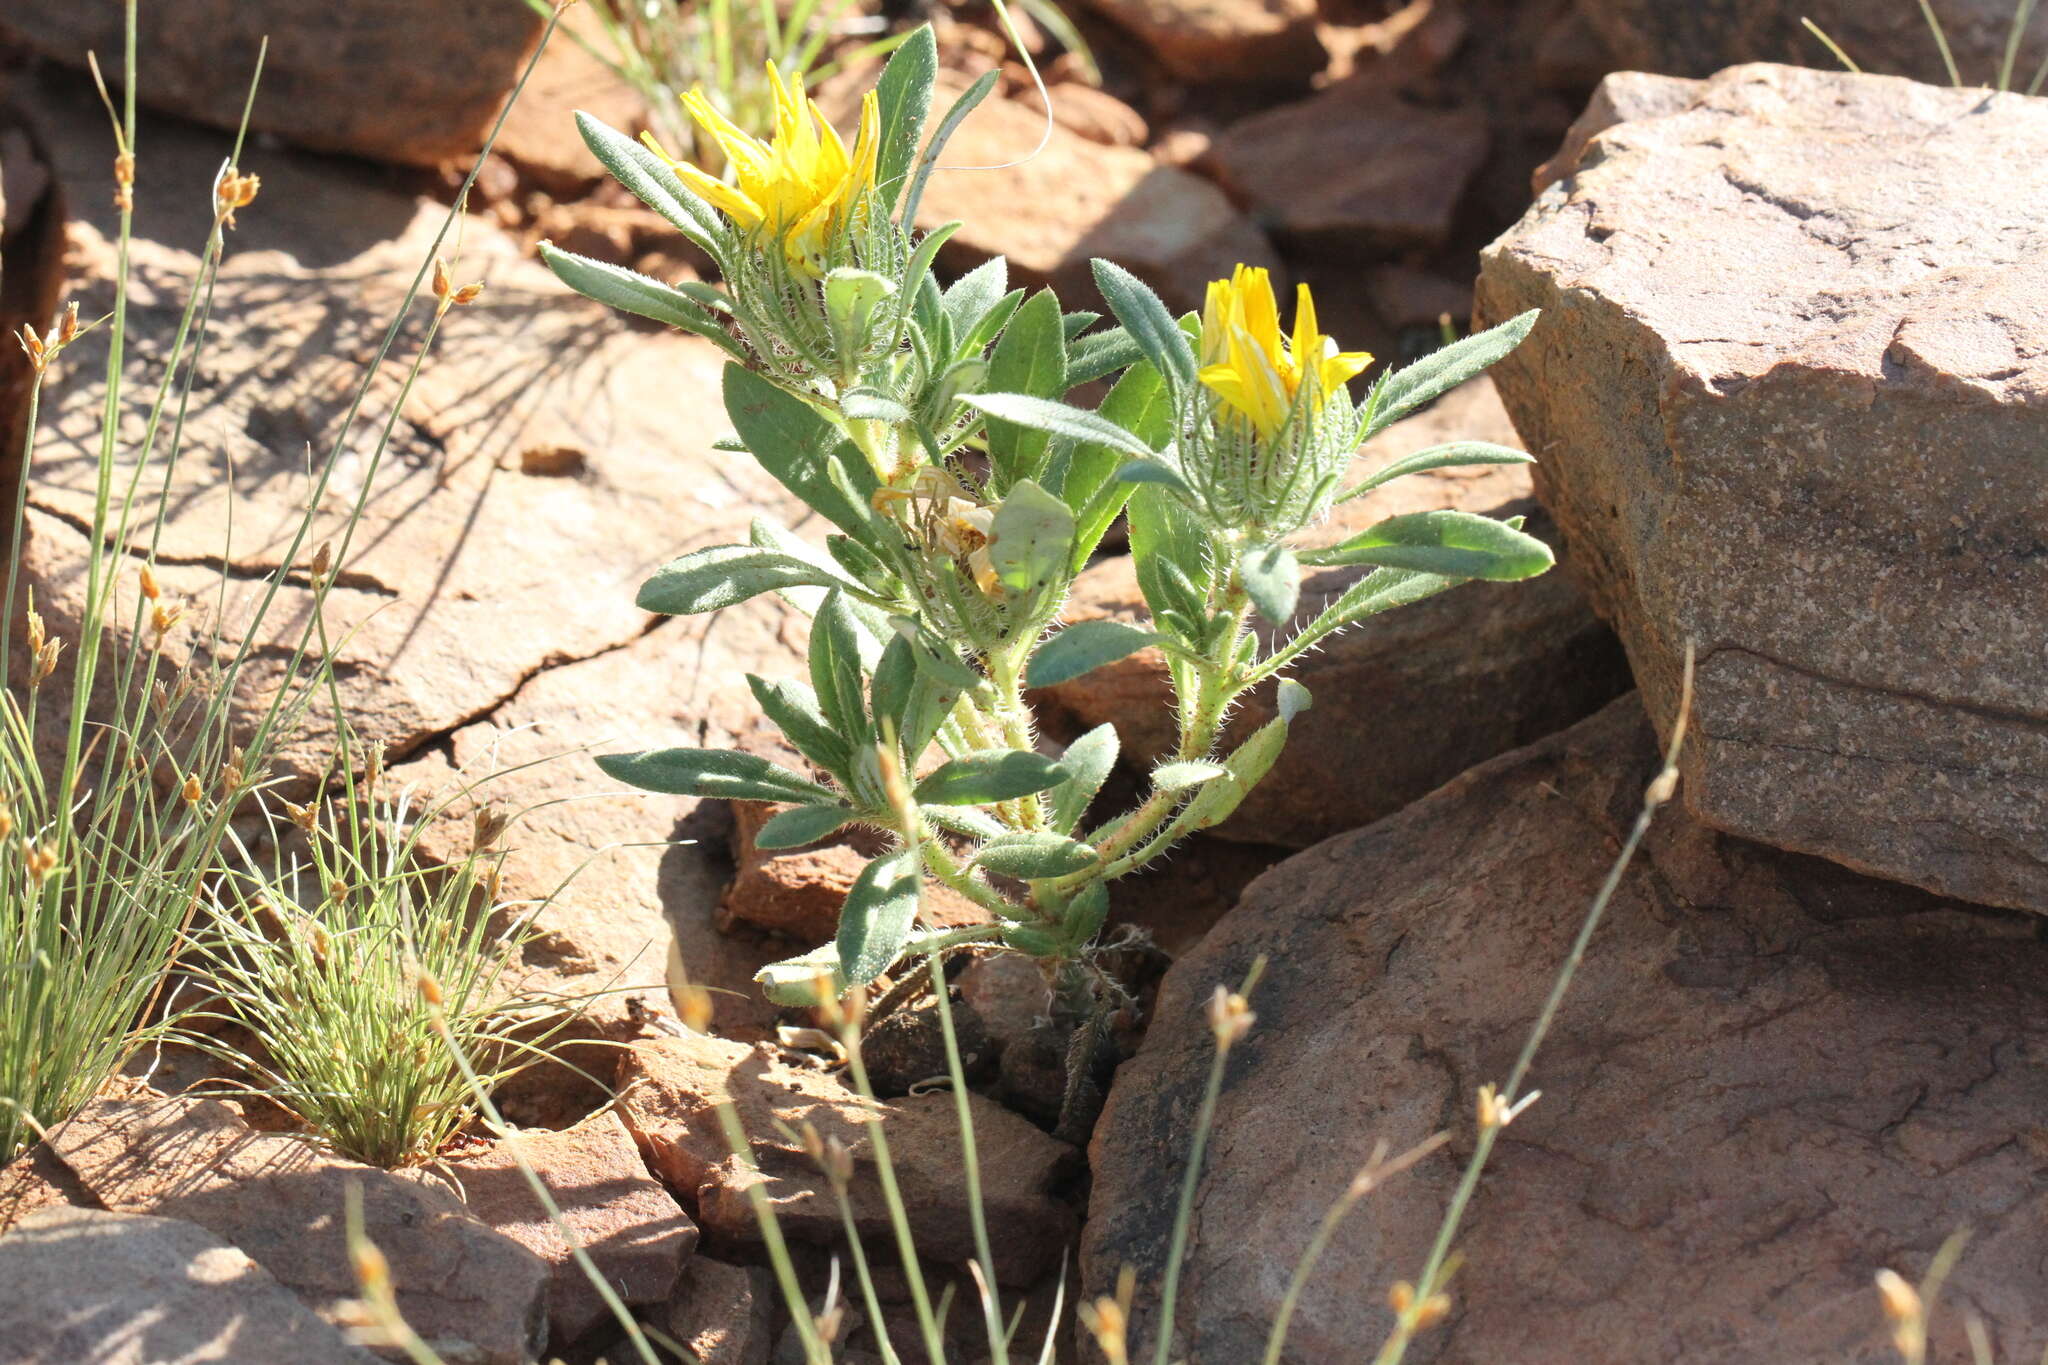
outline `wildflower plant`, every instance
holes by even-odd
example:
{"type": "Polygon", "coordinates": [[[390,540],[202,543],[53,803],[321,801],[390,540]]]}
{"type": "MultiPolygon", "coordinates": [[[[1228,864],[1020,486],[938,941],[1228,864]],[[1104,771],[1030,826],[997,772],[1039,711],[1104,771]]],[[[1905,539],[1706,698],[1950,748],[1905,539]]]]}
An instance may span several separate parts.
{"type": "Polygon", "coordinates": [[[596,300],[701,335],[728,355],[722,390],[736,443],[833,528],[821,547],[761,519],[746,544],[702,548],[664,567],[641,587],[639,605],[669,615],[716,610],[773,591],[814,616],[807,680],[748,678],[758,703],[812,768],[800,774],[741,751],[674,748],[600,758],[612,777],[658,792],[787,803],[758,837],[763,848],[800,847],[855,823],[895,836],[853,886],[834,943],[761,974],[771,996],[790,1003],[814,998],[821,973],[841,992],[869,983],[903,957],[966,942],[1000,942],[1114,991],[1091,967],[1111,883],[1228,816],[1272,767],[1309,695],[1283,671],[1337,630],[1469,580],[1525,579],[1550,567],[1550,551],[1511,522],[1447,510],[1396,517],[1332,545],[1314,539],[1330,507],[1409,473],[1455,465],[1528,462],[1521,452],[1471,441],[1427,449],[1344,486],[1358,445],[1512,350],[1533,323],[1533,313],[1453,345],[1353,396],[1349,386],[1371,362],[1324,337],[1306,288],[1286,328],[1267,272],[1245,267],[1211,286],[1202,315],[1177,318],[1133,274],[1103,260],[1093,270],[1113,317],[1064,309],[1051,292],[1010,289],[1000,257],[942,287],[932,261],[959,223],[916,233],[915,208],[948,135],[994,84],[985,76],[927,136],[937,48],[920,29],[889,60],[848,147],[795,87],[779,87],[774,135],[762,142],[690,104],[732,167],[720,177],[579,115],[584,139],[612,174],[713,258],[726,286],[660,281],[544,246],[557,276],[596,300]],[[1043,752],[1025,689],[1059,683],[1148,646],[1166,655],[1178,740],[1135,808],[1102,820],[1089,811],[1119,752],[1112,726],[1097,727],[1056,756],[1043,752]],[[1074,580],[1122,515],[1151,624],[1094,620],[1054,629],[1074,580]],[[1253,624],[1294,622],[1304,566],[1370,565],[1371,571],[1274,645],[1253,624]],[[989,910],[992,923],[938,932],[917,927],[918,888],[930,877],[989,910]],[[1223,742],[1234,702],[1278,678],[1278,716],[1233,746],[1223,742]],[[1108,388],[1092,410],[1067,400],[1098,381],[1108,388]]]}

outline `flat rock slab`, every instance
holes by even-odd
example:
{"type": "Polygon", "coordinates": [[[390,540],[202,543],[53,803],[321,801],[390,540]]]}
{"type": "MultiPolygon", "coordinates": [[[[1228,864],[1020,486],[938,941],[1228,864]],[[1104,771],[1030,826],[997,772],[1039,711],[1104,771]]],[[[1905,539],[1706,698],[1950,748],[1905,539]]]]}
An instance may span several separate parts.
{"type": "MultiPolygon", "coordinates": [[[[1574,723],[1630,687],[1619,649],[1574,584],[1556,570],[1530,582],[1467,585],[1354,626],[1303,658],[1289,674],[1309,688],[1316,705],[1300,717],[1280,762],[1218,833],[1232,839],[1300,848],[1383,817],[1481,761],[1574,723]]],[[[1176,742],[1164,656],[1148,649],[1042,693],[1075,733],[1105,722],[1115,724],[1126,760],[1144,768],[1168,755],[1176,742]]],[[[1538,533],[1545,530],[1526,466],[1482,466],[1412,475],[1343,506],[1305,541],[1332,544],[1391,515],[1448,508],[1494,515],[1535,514],[1538,533]]],[[[1518,444],[1490,382],[1482,379],[1461,388],[1424,413],[1394,425],[1358,457],[1352,479],[1431,446],[1466,439],[1518,444]]],[[[1121,555],[1092,565],[1078,580],[1068,619],[1141,619],[1146,609],[1130,558],[1121,555]]],[[[1304,624],[1370,569],[1309,570],[1294,626],[1304,624]]],[[[1273,686],[1257,689],[1231,717],[1233,743],[1275,715],[1273,686]]],[[[1260,623],[1271,645],[1291,633],[1260,623]]]]}
{"type": "MultiPolygon", "coordinates": [[[[543,18],[529,6],[486,0],[353,0],[340,7],[323,0],[183,0],[178,6],[142,6],[138,15],[138,94],[148,105],[229,130],[239,126],[264,39],[269,41],[250,121],[252,131],[275,133],[307,146],[429,167],[479,148],[541,33],[543,18]]],[[[0,30],[15,41],[84,70],[88,52],[96,53],[111,78],[119,77],[127,11],[123,0],[10,0],[0,30]]]]}
{"type": "Polygon", "coordinates": [[[225,1102],[148,1097],[95,1100],[49,1135],[48,1146],[100,1203],[113,1212],[186,1220],[237,1246],[322,1318],[341,1325],[357,1320],[358,1291],[346,1242],[344,1212],[349,1190],[362,1192],[365,1232],[389,1260],[399,1311],[418,1334],[451,1356],[485,1365],[526,1365],[545,1340],[548,1266],[525,1246],[469,1217],[457,1197],[436,1184],[329,1156],[298,1136],[253,1131],[225,1102]]]}
{"type": "MultiPolygon", "coordinates": [[[[2048,1344],[2048,1198],[2040,1183],[2039,1097],[2048,1082],[2048,951],[2028,916],[1982,911],[1709,830],[1668,806],[1619,888],[1530,1078],[1543,1096],[1504,1133],[1464,1223],[1451,1319],[1418,1342],[1410,1357],[1451,1363],[1893,1361],[1871,1276],[1887,1265],[1915,1278],[1956,1228],[1976,1230],[1946,1293],[1933,1359],[1966,1358],[1960,1315],[1981,1314],[2002,1360],[2036,1360],[2048,1344]]],[[[1197,1209],[1176,1357],[1207,1365],[1257,1360],[1293,1267],[1318,1220],[1381,1140],[1395,1152],[1448,1128],[1452,1147],[1376,1191],[1344,1222],[1302,1302],[1285,1360],[1298,1364],[1371,1359],[1391,1326],[1388,1286],[1418,1275],[1471,1146],[1475,1091],[1505,1080],[1660,761],[1640,704],[1626,697],[1570,731],[1482,766],[1392,818],[1301,853],[1250,887],[1237,909],[1167,975],[1144,1050],[1120,1072],[1092,1148],[1095,1182],[1082,1259],[1087,1294],[1107,1292],[1124,1262],[1140,1269],[1144,1349],[1191,1122],[1214,1053],[1201,1015],[1209,992],[1267,958],[1252,1033],[1233,1055],[1197,1209]]]]}
{"type": "Polygon", "coordinates": [[[32,1215],[0,1239],[0,1365],[276,1365],[368,1365],[374,1359],[309,1310],[248,1255],[195,1224],[175,1219],[83,1209],[60,1209],[32,1215]]]}
{"type": "Polygon", "coordinates": [[[1591,132],[1525,218],[1486,252],[1477,305],[1484,320],[1545,308],[1532,338],[1494,372],[1507,407],[1538,461],[1539,492],[1565,535],[1566,562],[1619,633],[1659,729],[1672,724],[1686,642],[1698,647],[1698,696],[1684,799],[1712,826],[1982,904],[2048,910],[2048,309],[2048,181],[2010,171],[2048,159],[2048,101],[1938,89],[1895,79],[1749,65],[1658,102],[1631,90],[1606,104],[1645,115],[1591,132]]]}
{"type": "MultiPolygon", "coordinates": [[[[267,702],[312,607],[305,574],[321,542],[341,542],[346,517],[367,482],[368,499],[325,612],[344,702],[362,739],[401,756],[487,714],[544,669],[630,644],[651,622],[632,602],[637,585],[662,562],[697,545],[743,539],[750,516],[802,513],[756,465],[709,449],[724,429],[719,352],[695,339],[637,329],[565,290],[509,236],[481,219],[463,220],[441,247],[459,280],[484,280],[483,298],[448,315],[418,381],[401,402],[399,385],[432,316],[430,296],[412,307],[316,508],[312,533],[293,547],[310,491],[308,467],[327,459],[361,380],[446,216],[441,205],[392,192],[360,167],[284,150],[251,148],[243,162],[265,185],[229,236],[159,547],[166,564],[229,569],[225,605],[200,596],[174,644],[218,621],[229,647],[238,644],[265,576],[289,557],[295,574],[271,610],[243,684],[248,707],[267,702]],[[392,438],[372,478],[378,436],[389,425],[392,438]]],[[[206,234],[205,193],[229,148],[225,136],[169,122],[150,129],[149,165],[140,188],[121,458],[133,459],[206,234]]],[[[105,119],[81,82],[50,75],[34,86],[32,106],[59,135],[51,152],[81,217],[71,225],[71,289],[88,318],[110,306],[114,246],[105,119]]],[[[33,503],[80,528],[91,524],[107,329],[96,330],[70,350],[45,394],[33,503]]],[[[317,770],[332,736],[315,723],[292,756],[300,770],[317,770]]]]}
{"type": "Polygon", "coordinates": [[[523,1132],[435,1171],[452,1179],[470,1215],[528,1247],[550,1265],[548,1308],[551,1331],[557,1341],[573,1341],[612,1313],[575,1257],[563,1225],[624,1304],[636,1306],[667,1301],[698,1240],[698,1229],[663,1186],[648,1173],[632,1137],[609,1110],[570,1130],[523,1132]],[[518,1161],[522,1159],[534,1170],[561,1212],[560,1226],[535,1196],[518,1161]]]}
{"type": "MultiPolygon", "coordinates": [[[[863,1100],[836,1076],[782,1059],[773,1048],[694,1035],[634,1043],[621,1064],[619,1112],[656,1171],[683,1197],[709,1235],[754,1244],[761,1240],[747,1190],[763,1178],[786,1236],[827,1247],[842,1242],[842,1223],[829,1183],[793,1137],[805,1122],[846,1144],[856,1160],[851,1192],[856,1225],[867,1238],[891,1236],[863,1100]],[[733,1103],[761,1171],[748,1177],[733,1156],[715,1114],[718,1104],[733,1103]]],[[[1075,1227],[1072,1212],[1052,1194],[1074,1165],[1075,1151],[978,1093],[970,1095],[988,1224],[994,1230],[995,1276],[1005,1285],[1028,1286],[1058,1264],[1075,1227]]],[[[922,1255],[937,1263],[962,1264],[975,1254],[952,1094],[938,1092],[887,1101],[880,1109],[903,1198],[922,1255]]]]}
{"type": "MultiPolygon", "coordinates": [[[[1800,21],[1807,17],[1866,71],[1943,82],[1948,79],[1940,51],[1918,4],[1873,3],[1866,0],[1577,0],[1578,10],[1605,42],[1621,67],[1701,78],[1733,64],[1762,61],[1795,62],[1832,70],[1840,64],[1800,21]]],[[[1995,85],[2013,24],[2015,5],[2008,0],[1941,0],[1933,6],[1965,83],[1995,85]]],[[[2048,48],[2048,27],[2037,14],[2018,53],[2015,82],[2023,89],[2048,48]]]]}

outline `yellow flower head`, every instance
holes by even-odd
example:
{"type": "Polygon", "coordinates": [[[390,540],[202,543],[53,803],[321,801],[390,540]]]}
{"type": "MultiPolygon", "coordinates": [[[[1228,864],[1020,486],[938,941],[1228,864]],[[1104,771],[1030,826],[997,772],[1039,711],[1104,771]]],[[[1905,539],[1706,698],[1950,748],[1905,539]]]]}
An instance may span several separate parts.
{"type": "Polygon", "coordinates": [[[694,121],[717,142],[733,172],[731,185],[651,144],[691,190],[726,214],[743,232],[761,231],[780,243],[791,269],[814,278],[825,274],[828,248],[835,235],[853,221],[875,179],[880,132],[877,96],[872,90],[863,97],[858,131],[852,152],[799,84],[791,88],[771,62],[767,69],[775,100],[774,129],[767,144],[748,134],[719,112],[698,88],[685,95],[682,102],[694,121]]]}
{"type": "Polygon", "coordinates": [[[1311,400],[1318,408],[1373,362],[1370,354],[1339,352],[1333,340],[1319,333],[1312,297],[1306,284],[1299,286],[1292,341],[1281,330],[1276,300],[1268,270],[1238,265],[1231,279],[1214,281],[1208,286],[1203,321],[1201,382],[1220,397],[1225,408],[1247,420],[1262,440],[1276,436],[1293,410],[1304,382],[1312,386],[1311,400]]]}

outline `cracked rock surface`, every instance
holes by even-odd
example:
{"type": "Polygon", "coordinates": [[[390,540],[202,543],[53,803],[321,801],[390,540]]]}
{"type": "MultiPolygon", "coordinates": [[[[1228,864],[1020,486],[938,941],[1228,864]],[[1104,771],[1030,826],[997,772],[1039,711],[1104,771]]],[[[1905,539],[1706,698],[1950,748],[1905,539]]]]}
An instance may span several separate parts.
{"type": "MultiPolygon", "coordinates": [[[[317,506],[317,529],[293,554],[290,541],[309,493],[308,464],[326,460],[361,377],[441,224],[442,207],[392,191],[365,169],[284,150],[251,148],[242,164],[263,178],[263,192],[230,232],[159,547],[166,564],[226,567],[228,645],[268,575],[286,558],[308,567],[322,540],[339,540],[348,510],[367,480],[372,492],[326,612],[345,704],[362,738],[402,757],[491,712],[544,670],[631,644],[652,622],[632,604],[639,581],[666,559],[700,545],[743,538],[749,517],[803,511],[750,461],[710,451],[724,427],[716,349],[694,339],[641,332],[565,290],[503,231],[472,217],[441,247],[458,281],[484,280],[482,299],[450,313],[410,395],[397,395],[433,310],[428,294],[412,307],[317,506]],[[387,421],[393,435],[372,480],[371,458],[387,421]]],[[[226,136],[168,122],[153,130],[148,175],[139,187],[123,447],[136,450],[207,229],[205,190],[229,149],[226,136]]],[[[110,306],[114,242],[105,123],[77,82],[42,81],[28,90],[79,215],[70,226],[70,288],[89,318],[110,306]]],[[[80,528],[90,523],[106,330],[80,340],[46,393],[32,504],[80,528]]],[[[275,686],[311,602],[301,570],[273,610],[246,686],[251,703],[275,686]]],[[[301,770],[315,769],[332,738],[316,725],[291,757],[301,770]]]]}
{"type": "Polygon", "coordinates": [[[2048,911],[2048,397],[2048,182],[2010,172],[2048,156],[2048,100],[1937,89],[1900,80],[1757,65],[1605,101],[1624,121],[1574,133],[1577,146],[1524,219],[1485,252],[1477,307],[1487,321],[1539,306],[1547,311],[1529,341],[1495,371],[1500,392],[1538,464],[1538,491],[1564,533],[1565,561],[1617,629],[1659,729],[1672,724],[1686,641],[1698,645],[1698,696],[1683,799],[1712,826],[1978,903],[2048,911]]]}
{"type": "MultiPolygon", "coordinates": [[[[1871,1275],[1887,1265],[1914,1279],[1957,1227],[1976,1230],[1949,1288],[1932,1358],[1966,1358],[1960,1314],[1982,1315],[2000,1359],[2037,1359],[2048,1344],[2048,1224],[2037,1100],[2048,1080],[2048,952],[2028,916],[1984,911],[1709,830],[1668,805],[1619,889],[1530,1079],[1543,1096],[1504,1132],[1465,1221],[1452,1318],[1417,1341],[1411,1360],[1552,1365],[1622,1358],[1639,1362],[1892,1361],[1871,1275]]],[[[1372,1193],[1342,1226],[1301,1304],[1285,1361],[1368,1360],[1391,1326],[1387,1288],[1419,1272],[1471,1147],[1475,1090],[1504,1081],[1659,763],[1653,733],[1632,696],[1557,736],[1479,767],[1390,819],[1323,843],[1273,869],[1166,979],[1146,1045],[1120,1072],[1092,1146],[1095,1182],[1082,1252],[1086,1294],[1109,1293],[1122,1263],[1137,1265],[1145,1349],[1190,1128],[1213,1053],[1202,1010],[1217,982],[1237,983],[1262,953],[1270,963],[1252,1001],[1258,1022],[1233,1056],[1197,1206],[1176,1358],[1203,1365],[1255,1360],[1308,1233],[1382,1139],[1396,1152],[1448,1128],[1452,1146],[1372,1193]]]]}

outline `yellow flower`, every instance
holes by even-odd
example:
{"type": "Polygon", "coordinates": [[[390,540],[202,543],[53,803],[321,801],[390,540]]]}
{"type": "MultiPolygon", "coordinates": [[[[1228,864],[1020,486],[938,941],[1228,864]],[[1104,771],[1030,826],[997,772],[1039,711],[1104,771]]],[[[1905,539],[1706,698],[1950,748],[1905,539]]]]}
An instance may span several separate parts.
{"type": "Polygon", "coordinates": [[[1318,408],[1372,362],[1370,354],[1338,352],[1334,340],[1319,333],[1312,297],[1306,284],[1298,287],[1295,325],[1291,341],[1281,331],[1277,305],[1268,270],[1238,265],[1231,279],[1214,281],[1208,287],[1202,329],[1202,365],[1198,379],[1219,396],[1226,408],[1248,420],[1261,439],[1271,440],[1284,425],[1305,382],[1312,385],[1311,400],[1318,408]]]}
{"type": "Polygon", "coordinates": [[[880,135],[877,96],[872,90],[863,97],[858,133],[851,152],[800,84],[790,87],[771,62],[766,69],[776,97],[772,139],[766,144],[739,128],[713,106],[699,88],[681,100],[695,122],[718,143],[733,173],[730,184],[668,154],[649,138],[648,143],[693,191],[727,215],[744,232],[762,231],[780,243],[791,269],[815,278],[825,274],[829,244],[838,232],[852,222],[875,178],[880,135]]]}

